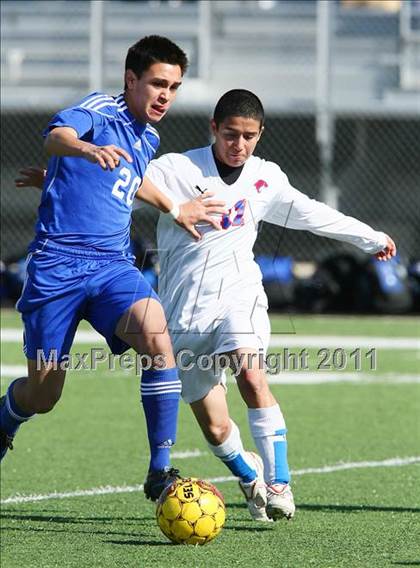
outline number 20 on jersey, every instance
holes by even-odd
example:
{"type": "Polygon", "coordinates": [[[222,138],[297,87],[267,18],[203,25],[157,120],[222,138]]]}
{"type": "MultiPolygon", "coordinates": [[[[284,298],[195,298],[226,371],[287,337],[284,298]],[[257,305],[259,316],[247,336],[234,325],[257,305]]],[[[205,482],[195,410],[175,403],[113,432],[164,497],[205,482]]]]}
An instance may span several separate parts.
{"type": "Polygon", "coordinates": [[[138,176],[135,176],[132,180],[132,175],[130,170],[126,167],[122,167],[119,172],[119,178],[114,184],[112,190],[112,194],[120,199],[124,201],[130,206],[133,204],[134,198],[141,184],[142,179],[138,176]],[[124,191],[129,185],[130,187],[126,196],[124,191]]]}

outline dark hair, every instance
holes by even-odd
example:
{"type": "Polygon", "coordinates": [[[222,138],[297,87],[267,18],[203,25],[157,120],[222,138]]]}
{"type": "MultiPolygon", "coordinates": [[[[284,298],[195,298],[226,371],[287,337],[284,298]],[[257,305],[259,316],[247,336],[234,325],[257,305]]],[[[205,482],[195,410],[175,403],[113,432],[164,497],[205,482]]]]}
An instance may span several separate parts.
{"type": "Polygon", "coordinates": [[[131,69],[139,79],[143,72],[150,68],[155,63],[166,63],[180,66],[182,75],[185,73],[188,66],[188,59],[184,51],[168,38],[156,35],[151,35],[141,39],[129,48],[126,58],[125,65],[125,70],[131,69]]]}
{"type": "Polygon", "coordinates": [[[260,121],[260,127],[262,127],[264,123],[264,108],[259,98],[253,93],[247,90],[241,89],[235,89],[227,92],[220,98],[214,110],[213,118],[217,127],[227,118],[232,116],[250,118],[260,121]]]}

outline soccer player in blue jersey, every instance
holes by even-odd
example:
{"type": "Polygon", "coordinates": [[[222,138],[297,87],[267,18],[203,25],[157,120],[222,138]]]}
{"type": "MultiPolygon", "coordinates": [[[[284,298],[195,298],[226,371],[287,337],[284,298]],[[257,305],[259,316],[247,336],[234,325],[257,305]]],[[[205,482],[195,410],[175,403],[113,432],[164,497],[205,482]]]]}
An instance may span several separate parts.
{"type": "Polygon", "coordinates": [[[157,123],[166,113],[174,100],[187,66],[187,56],[176,44],[161,36],[149,36],[139,41],[129,49],[126,59],[124,92],[116,97],[94,92],[79,103],[56,114],[45,131],[45,147],[50,158],[40,206],[35,238],[29,248],[26,282],[17,306],[24,322],[24,349],[28,362],[28,376],[13,381],[2,399],[0,409],[0,427],[1,459],[12,446],[12,441],[19,427],[38,413],[48,413],[60,399],[66,373],[57,363],[68,355],[80,320],[85,319],[104,337],[113,353],[120,354],[132,347],[137,353],[149,355],[157,363],[142,373],[141,390],[151,453],[149,472],[145,485],[146,496],[154,500],[177,473],[170,465],[169,449],[175,441],[178,406],[181,388],[163,310],[157,295],[133,264],[133,257],[128,251],[132,203],[136,196],[167,213],[198,238],[194,225],[200,218],[217,225],[210,214],[220,210],[219,203],[200,200],[179,206],[175,205],[143,176],[158,147],[160,136],[150,123],[157,123]]]}

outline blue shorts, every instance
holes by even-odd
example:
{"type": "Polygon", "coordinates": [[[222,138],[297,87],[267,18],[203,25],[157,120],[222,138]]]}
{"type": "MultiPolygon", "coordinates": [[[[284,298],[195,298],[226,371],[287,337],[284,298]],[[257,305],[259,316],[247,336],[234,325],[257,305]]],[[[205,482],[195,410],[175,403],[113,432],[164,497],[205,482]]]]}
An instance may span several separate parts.
{"type": "Polygon", "coordinates": [[[130,347],[114,334],[118,322],[123,314],[138,300],[149,298],[159,300],[158,296],[133,263],[132,257],[128,257],[121,253],[100,253],[48,245],[28,256],[26,281],[21,296],[16,306],[22,317],[24,325],[24,351],[28,359],[37,359],[37,350],[41,350],[47,359],[53,351],[59,360],[70,352],[76,330],[80,320],[85,319],[105,338],[113,354],[121,354],[130,347]]]}

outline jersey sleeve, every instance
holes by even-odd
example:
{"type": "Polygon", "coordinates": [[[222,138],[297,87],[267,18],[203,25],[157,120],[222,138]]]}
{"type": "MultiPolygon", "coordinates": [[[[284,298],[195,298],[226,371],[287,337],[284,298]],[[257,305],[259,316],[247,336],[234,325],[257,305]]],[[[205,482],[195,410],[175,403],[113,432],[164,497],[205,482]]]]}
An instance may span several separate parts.
{"type": "Polygon", "coordinates": [[[91,140],[104,128],[104,115],[82,106],[83,100],[81,103],[72,107],[60,111],[51,119],[43,133],[45,138],[51,130],[56,127],[72,127],[77,133],[79,139],[91,140]]]}
{"type": "Polygon", "coordinates": [[[385,234],[354,218],[346,215],[320,202],[310,198],[290,185],[287,176],[279,169],[276,175],[276,192],[264,215],[263,220],[281,226],[297,230],[307,230],[317,235],[334,239],[352,244],[367,253],[374,254],[384,249],[387,243],[387,238],[385,234]]]}
{"type": "Polygon", "coordinates": [[[161,157],[150,162],[146,170],[145,177],[149,178],[149,180],[157,186],[159,190],[170,197],[174,198],[174,193],[171,188],[171,184],[169,180],[171,175],[171,171],[173,171],[173,168],[169,160],[166,155],[161,157]]]}

